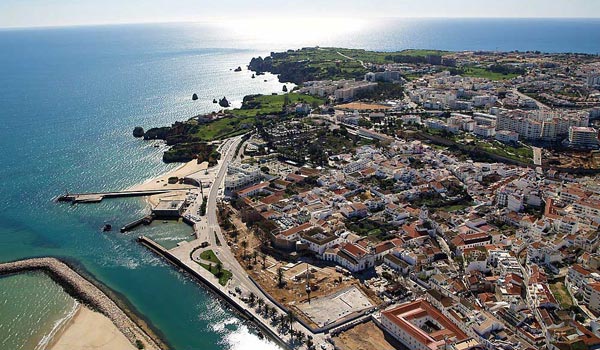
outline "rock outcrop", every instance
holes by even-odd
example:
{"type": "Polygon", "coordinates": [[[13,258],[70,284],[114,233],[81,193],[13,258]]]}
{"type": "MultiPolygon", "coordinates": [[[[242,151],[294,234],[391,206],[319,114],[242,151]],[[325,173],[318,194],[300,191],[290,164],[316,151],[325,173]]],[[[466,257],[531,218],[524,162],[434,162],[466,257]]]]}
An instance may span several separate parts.
{"type": "Polygon", "coordinates": [[[229,102],[226,98],[227,97],[223,97],[223,98],[218,101],[220,102],[218,102],[221,107],[226,108],[230,107],[231,106],[229,102]]]}
{"type": "Polygon", "coordinates": [[[137,138],[140,138],[144,136],[145,132],[143,128],[142,127],[136,126],[133,130],[133,136],[137,138]]]}
{"type": "Polygon", "coordinates": [[[192,100],[194,101],[198,100],[198,97],[196,93],[195,92],[192,96],[192,100]]]}

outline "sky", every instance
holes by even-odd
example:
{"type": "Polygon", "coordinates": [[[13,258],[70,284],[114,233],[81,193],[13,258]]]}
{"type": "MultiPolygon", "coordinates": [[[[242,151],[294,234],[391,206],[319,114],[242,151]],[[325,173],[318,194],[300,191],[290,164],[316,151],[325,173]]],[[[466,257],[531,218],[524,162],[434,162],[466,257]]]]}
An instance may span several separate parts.
{"type": "Polygon", "coordinates": [[[0,0],[0,27],[68,26],[77,25],[195,21],[204,21],[241,18],[287,18],[294,19],[318,17],[370,18],[391,17],[569,17],[600,18],[600,0],[366,0],[220,0],[216,1],[194,0],[0,0]]]}

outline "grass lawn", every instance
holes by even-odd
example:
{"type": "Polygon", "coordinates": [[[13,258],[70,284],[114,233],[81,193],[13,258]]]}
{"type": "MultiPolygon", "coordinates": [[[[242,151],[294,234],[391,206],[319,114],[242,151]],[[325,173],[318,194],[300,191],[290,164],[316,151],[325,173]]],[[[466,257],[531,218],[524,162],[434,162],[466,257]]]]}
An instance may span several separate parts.
{"type": "Polygon", "coordinates": [[[563,282],[558,282],[549,285],[550,289],[557,301],[563,309],[567,309],[573,305],[572,300],[569,293],[566,288],[563,282]]]}
{"type": "Polygon", "coordinates": [[[200,258],[204,259],[204,260],[212,262],[214,264],[216,264],[220,262],[220,261],[212,250],[206,250],[200,254],[200,258]]]}
{"type": "Polygon", "coordinates": [[[222,264],[221,262],[212,250],[208,250],[200,253],[200,258],[201,258],[212,263],[208,264],[203,263],[199,262],[196,262],[201,266],[207,270],[219,279],[219,283],[223,286],[227,285],[228,280],[232,278],[232,273],[228,270],[222,268],[222,264]],[[221,264],[221,268],[220,272],[217,266],[219,264],[221,264]]]}

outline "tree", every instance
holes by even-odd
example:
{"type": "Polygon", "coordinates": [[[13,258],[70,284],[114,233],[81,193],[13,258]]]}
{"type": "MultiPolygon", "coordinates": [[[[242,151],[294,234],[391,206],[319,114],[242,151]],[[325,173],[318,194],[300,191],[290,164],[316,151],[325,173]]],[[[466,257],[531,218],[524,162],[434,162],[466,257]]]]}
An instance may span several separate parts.
{"type": "Polygon", "coordinates": [[[257,251],[253,251],[252,256],[254,260],[254,264],[258,263],[257,262],[258,251],[257,253],[257,251]]]}
{"type": "Polygon", "coordinates": [[[287,316],[283,314],[282,313],[279,317],[279,321],[281,329],[285,329],[286,326],[287,316]]]}
{"type": "Polygon", "coordinates": [[[249,295],[249,301],[251,305],[253,305],[256,299],[256,297],[254,293],[252,291],[249,295]]]}
{"type": "Polygon", "coordinates": [[[278,287],[281,288],[284,286],[284,272],[283,268],[279,267],[277,271],[278,283],[278,287]]]}
{"type": "Polygon", "coordinates": [[[246,257],[246,250],[248,246],[248,242],[245,240],[244,239],[241,243],[241,245],[243,249],[243,253],[242,258],[245,259],[246,257]]]}
{"type": "Polygon", "coordinates": [[[260,256],[262,260],[262,266],[264,270],[266,267],[266,254],[261,252],[260,255],[260,256]]]}
{"type": "Polygon", "coordinates": [[[305,343],[308,349],[312,349],[314,345],[313,339],[312,336],[308,335],[305,343]]]}
{"type": "Polygon", "coordinates": [[[288,310],[287,316],[287,320],[289,324],[290,333],[292,342],[293,342],[294,332],[293,327],[293,323],[295,319],[295,316],[291,310],[288,310]]]}
{"type": "Polygon", "coordinates": [[[217,277],[221,277],[222,275],[223,266],[221,262],[219,262],[221,261],[217,262],[216,267],[217,272],[216,275],[217,277]]]}
{"type": "Polygon", "coordinates": [[[262,307],[265,303],[263,299],[261,298],[259,298],[257,302],[258,304],[259,309],[263,308],[262,307]]]}

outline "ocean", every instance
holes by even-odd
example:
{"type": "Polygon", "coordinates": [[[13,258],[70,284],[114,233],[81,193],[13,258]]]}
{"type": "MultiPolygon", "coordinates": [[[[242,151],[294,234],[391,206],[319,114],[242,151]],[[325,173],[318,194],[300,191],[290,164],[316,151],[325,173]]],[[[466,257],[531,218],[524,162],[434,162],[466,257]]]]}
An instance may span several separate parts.
{"type": "MultiPolygon", "coordinates": [[[[600,49],[600,20],[488,19],[396,19],[366,20],[332,19],[290,24],[284,21],[247,21],[212,23],[155,24],[0,30],[0,175],[0,261],[50,255],[63,258],[83,268],[119,295],[157,330],[174,349],[277,349],[275,345],[256,337],[248,327],[209,293],[135,242],[137,235],[146,234],[171,247],[189,235],[192,230],[183,224],[161,222],[129,233],[101,233],[100,228],[107,222],[117,227],[148,212],[145,202],[138,199],[114,199],[91,205],[54,204],[51,198],[64,192],[120,190],[144,181],[176,166],[162,164],[161,149],[130,135],[134,126],[150,127],[166,125],[214,110],[213,99],[225,96],[237,106],[247,94],[281,92],[282,85],[272,74],[253,80],[249,71],[233,72],[236,67],[246,65],[253,56],[266,55],[271,51],[308,46],[338,46],[385,51],[413,48],[456,50],[535,50],[551,52],[582,52],[596,54],[600,49]],[[191,101],[192,92],[198,94],[199,101],[191,101]]],[[[48,278],[40,273],[0,278],[0,349],[43,349],[44,340],[58,322],[68,316],[74,302],[48,278]]]]}

